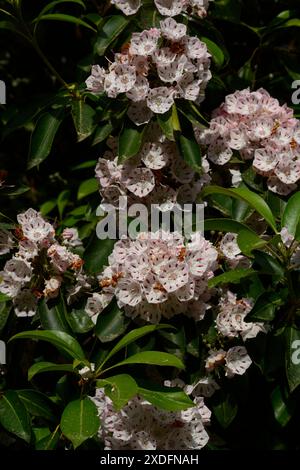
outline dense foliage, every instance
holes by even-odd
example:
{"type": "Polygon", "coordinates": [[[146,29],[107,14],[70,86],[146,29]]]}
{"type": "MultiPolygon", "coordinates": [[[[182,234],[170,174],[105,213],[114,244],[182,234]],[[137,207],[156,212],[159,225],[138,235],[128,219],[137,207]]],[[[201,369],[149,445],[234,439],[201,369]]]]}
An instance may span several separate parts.
{"type": "Polygon", "coordinates": [[[6,345],[6,364],[0,365],[0,446],[17,449],[202,449],[299,449],[298,435],[300,368],[300,298],[298,293],[300,262],[300,94],[300,12],[297,0],[168,0],[38,0],[1,0],[0,5],[0,79],[6,84],[6,104],[0,105],[0,346],[6,345]],[[119,196],[128,196],[128,207],[135,203],[160,204],[163,210],[173,203],[205,203],[204,234],[195,233],[185,240],[181,234],[160,232],[164,239],[153,239],[149,231],[132,240],[100,240],[96,234],[100,210],[115,204],[119,196]]]}

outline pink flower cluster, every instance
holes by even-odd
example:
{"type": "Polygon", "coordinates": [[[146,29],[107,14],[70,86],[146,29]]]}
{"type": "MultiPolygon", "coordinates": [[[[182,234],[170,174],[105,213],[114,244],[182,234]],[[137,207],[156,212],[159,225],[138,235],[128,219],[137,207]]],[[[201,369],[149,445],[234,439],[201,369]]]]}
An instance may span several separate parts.
{"type": "Polygon", "coordinates": [[[120,411],[116,411],[111,400],[105,394],[104,389],[96,389],[96,395],[92,399],[97,406],[101,424],[99,431],[99,436],[105,445],[105,450],[178,450],[201,449],[207,444],[209,437],[203,425],[209,424],[211,413],[204,403],[203,398],[197,398],[194,400],[195,406],[184,411],[174,412],[168,412],[157,408],[145,400],[137,396],[133,399],[120,411]]]}
{"type": "Polygon", "coordinates": [[[247,315],[253,308],[253,303],[251,300],[244,298],[237,300],[237,296],[228,290],[225,295],[219,300],[219,313],[216,319],[216,327],[218,331],[222,336],[230,338],[235,338],[240,335],[244,341],[248,339],[255,338],[259,332],[267,332],[266,326],[262,323],[252,322],[246,322],[245,319],[247,315]]]}
{"type": "MultiPolygon", "coordinates": [[[[209,6],[209,1],[213,0],[153,0],[160,14],[164,16],[174,16],[178,15],[183,12],[188,11],[191,13],[197,14],[199,17],[204,18],[207,14],[207,10],[209,6]]],[[[142,5],[142,0],[111,0],[111,4],[116,5],[126,16],[135,14],[139,10],[142,5]]]]}
{"type": "Polygon", "coordinates": [[[293,115],[293,110],[285,105],[281,106],[277,99],[272,98],[266,90],[262,89],[252,92],[248,88],[227,96],[224,103],[214,112],[209,128],[203,131],[197,131],[199,142],[207,146],[207,156],[214,164],[223,165],[229,162],[235,151],[239,153],[243,160],[253,160],[253,169],[259,174],[268,178],[267,183],[269,190],[282,195],[286,195],[295,190],[300,179],[300,128],[299,123],[293,115]]]}
{"type": "Polygon", "coordinates": [[[138,125],[149,122],[153,114],[164,114],[172,107],[175,97],[198,102],[202,101],[207,83],[211,79],[210,64],[210,55],[207,50],[207,46],[196,37],[187,36],[187,29],[186,25],[178,23],[172,18],[168,18],[160,22],[160,29],[154,28],[138,33],[133,33],[129,44],[121,53],[115,54],[115,60],[109,67],[108,71],[96,65],[92,67],[92,74],[86,81],[87,89],[94,93],[106,92],[109,97],[114,98],[124,92],[132,103],[128,110],[128,117],[138,125]]]}
{"type": "Polygon", "coordinates": [[[96,176],[101,188],[100,192],[103,198],[103,203],[108,203],[118,206],[120,196],[127,196],[129,205],[135,202],[141,202],[148,205],[158,204],[162,210],[170,210],[175,202],[181,204],[194,202],[205,184],[210,183],[209,164],[204,158],[202,164],[203,174],[199,177],[179,156],[175,143],[166,140],[158,125],[153,122],[150,127],[145,139],[145,143],[137,156],[128,160],[123,164],[118,164],[116,139],[111,138],[106,142],[109,148],[99,160],[96,169],[96,176]]]}
{"type": "Polygon", "coordinates": [[[80,242],[76,229],[66,229],[62,234],[62,245],[55,238],[55,231],[52,225],[44,220],[40,214],[32,209],[28,209],[25,213],[19,214],[17,218],[19,225],[13,234],[7,231],[0,231],[1,253],[7,253],[14,248],[18,249],[5,264],[4,269],[0,273],[0,292],[12,298],[16,315],[21,317],[34,315],[37,308],[38,299],[42,297],[49,298],[54,298],[58,295],[64,273],[70,269],[80,276],[83,263],[80,257],[72,252],[68,247],[79,246],[80,242]]]}
{"type": "Polygon", "coordinates": [[[193,318],[197,321],[201,320],[210,305],[207,303],[211,296],[211,291],[208,287],[208,280],[213,276],[213,272],[217,267],[217,252],[209,241],[205,240],[199,233],[192,235],[191,241],[185,244],[181,234],[160,231],[156,233],[140,233],[136,240],[120,240],[115,244],[113,252],[109,258],[109,265],[98,278],[102,290],[101,294],[96,293],[87,300],[86,311],[95,322],[98,315],[108,304],[115,295],[119,307],[124,309],[125,313],[132,318],[139,318],[152,323],[158,323],[162,317],[169,318],[181,313],[193,318]]]}

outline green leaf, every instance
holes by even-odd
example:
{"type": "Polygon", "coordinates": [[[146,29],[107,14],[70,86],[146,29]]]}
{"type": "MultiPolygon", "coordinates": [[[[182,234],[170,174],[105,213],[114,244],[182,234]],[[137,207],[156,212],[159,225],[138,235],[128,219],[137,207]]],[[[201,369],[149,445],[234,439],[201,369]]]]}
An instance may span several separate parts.
{"type": "Polygon", "coordinates": [[[273,407],[274,413],[275,418],[282,427],[286,426],[290,420],[296,408],[296,404],[292,397],[287,397],[283,392],[280,387],[281,386],[276,386],[271,395],[271,402],[273,407]]]}
{"type": "Polygon", "coordinates": [[[63,301],[62,297],[58,300],[54,300],[46,302],[45,298],[39,303],[38,310],[41,323],[43,329],[48,330],[53,330],[65,332],[70,334],[70,329],[67,322],[66,317],[64,301],[63,301]]]}
{"type": "Polygon", "coordinates": [[[161,390],[151,390],[139,387],[138,392],[145,399],[157,407],[171,412],[174,412],[187,409],[196,406],[193,402],[182,390],[178,390],[167,387],[161,387],[161,390]]]}
{"type": "Polygon", "coordinates": [[[267,245],[267,241],[262,239],[257,235],[253,233],[249,232],[249,230],[242,230],[238,233],[237,242],[239,247],[242,253],[247,256],[252,257],[252,250],[259,249],[267,245]]]}
{"type": "Polygon", "coordinates": [[[262,197],[246,188],[238,188],[230,189],[224,188],[217,186],[209,186],[203,189],[202,194],[204,197],[208,195],[215,194],[221,194],[242,200],[248,203],[250,207],[253,207],[265,220],[272,229],[277,234],[276,223],[271,210],[262,197]]]}
{"type": "Polygon", "coordinates": [[[53,450],[56,448],[60,438],[61,434],[61,433],[58,426],[53,433],[37,442],[35,446],[35,450],[53,450]]]}
{"type": "Polygon", "coordinates": [[[0,335],[3,330],[8,320],[11,309],[11,303],[7,303],[3,302],[3,304],[0,299],[0,335]]]}
{"type": "Polygon", "coordinates": [[[126,347],[130,344],[147,335],[157,330],[168,328],[175,328],[171,326],[164,324],[158,325],[149,325],[139,328],[135,329],[131,331],[122,338],[114,347],[106,357],[104,363],[103,361],[102,366],[112,357],[118,352],[122,349],[126,347]]]}
{"type": "Polygon", "coordinates": [[[104,312],[99,315],[97,321],[95,329],[95,333],[102,343],[106,343],[112,341],[121,335],[125,332],[128,325],[128,319],[124,315],[115,302],[111,302],[113,303],[107,307],[104,312]]]}
{"type": "Polygon", "coordinates": [[[102,142],[109,137],[109,136],[113,130],[113,127],[111,123],[109,122],[110,123],[102,124],[100,123],[96,129],[94,133],[92,142],[92,146],[96,145],[102,142]]]}
{"type": "Polygon", "coordinates": [[[135,127],[129,123],[122,131],[119,137],[118,154],[119,157],[118,160],[119,165],[128,159],[134,156],[138,153],[140,149],[142,144],[144,131],[146,126],[135,127]]]}
{"type": "Polygon", "coordinates": [[[175,141],[174,132],[178,132],[181,130],[177,112],[176,106],[174,103],[172,107],[167,113],[157,115],[157,121],[167,139],[173,141],[175,141]]]}
{"type": "Polygon", "coordinates": [[[218,394],[220,399],[219,403],[215,404],[213,407],[213,411],[214,415],[217,419],[220,424],[224,429],[228,428],[236,416],[238,409],[237,404],[233,400],[232,396],[223,392],[218,394]]]}
{"type": "Polygon", "coordinates": [[[85,270],[91,273],[100,273],[104,266],[108,264],[108,256],[112,253],[116,240],[109,239],[101,240],[95,237],[88,246],[84,254],[85,266],[85,270]]]}
{"type": "Polygon", "coordinates": [[[221,68],[225,61],[225,56],[223,51],[220,46],[218,46],[215,42],[210,39],[206,37],[201,37],[202,42],[204,42],[207,46],[209,53],[211,54],[214,61],[217,66],[217,67],[221,68]]]}
{"type": "Polygon", "coordinates": [[[286,374],[290,391],[291,393],[299,386],[300,382],[300,330],[292,326],[288,326],[285,330],[285,339],[286,343],[285,356],[285,364],[286,374]]]}
{"type": "Polygon", "coordinates": [[[48,214],[56,207],[57,203],[57,201],[55,200],[49,200],[51,201],[47,201],[40,206],[40,211],[42,215],[42,216],[46,216],[48,214]]]}
{"type": "Polygon", "coordinates": [[[71,327],[73,332],[78,333],[85,333],[93,329],[94,325],[92,321],[84,309],[73,309],[68,315],[67,319],[71,327]]]}
{"type": "Polygon", "coordinates": [[[95,53],[101,56],[104,55],[105,51],[127,26],[130,20],[120,15],[115,15],[108,18],[105,23],[101,28],[101,29],[95,43],[94,48],[95,53]]]}
{"type": "Polygon", "coordinates": [[[75,338],[64,332],[58,331],[49,331],[27,331],[19,333],[13,336],[9,341],[17,339],[28,339],[45,341],[50,343],[56,347],[60,349],[75,359],[80,359],[84,360],[85,356],[83,351],[80,345],[75,338]]]}
{"type": "Polygon", "coordinates": [[[85,9],[86,8],[84,2],[81,0],[56,0],[51,2],[50,2],[43,8],[39,14],[39,16],[42,16],[53,8],[58,5],[60,5],[63,3],[72,3],[77,4],[81,6],[85,9]]]}
{"type": "Polygon", "coordinates": [[[143,351],[133,355],[117,364],[108,368],[111,369],[117,367],[130,364],[146,364],[151,365],[162,366],[175,367],[180,369],[184,369],[184,365],[181,360],[174,355],[168,353],[157,351],[143,351]]]}
{"type": "Polygon", "coordinates": [[[30,418],[26,408],[18,396],[17,392],[12,390],[7,390],[4,394],[0,396],[0,423],[7,431],[12,433],[29,443],[31,439],[31,429],[30,418]]]}
{"type": "Polygon", "coordinates": [[[280,292],[278,293],[263,293],[257,300],[253,308],[247,316],[246,321],[272,321],[275,317],[277,309],[284,303],[282,296],[280,292]]]}
{"type": "Polygon", "coordinates": [[[72,115],[74,124],[77,134],[77,139],[79,143],[84,140],[92,134],[96,126],[94,120],[96,113],[94,109],[82,100],[77,100],[72,102],[72,115]]]}
{"type": "Polygon", "coordinates": [[[78,190],[77,199],[80,200],[92,194],[97,192],[99,189],[98,180],[97,182],[96,178],[93,178],[86,180],[81,183],[78,190]]]}
{"type": "Polygon", "coordinates": [[[19,397],[25,406],[30,415],[44,418],[50,421],[56,422],[55,416],[55,412],[54,408],[53,403],[47,396],[40,392],[35,390],[23,389],[25,390],[18,390],[17,393],[19,397]]]}
{"type": "Polygon", "coordinates": [[[88,398],[81,399],[70,402],[65,408],[61,418],[61,428],[62,432],[72,443],[75,449],[81,445],[86,440],[94,436],[98,431],[100,424],[100,418],[99,420],[97,409],[94,403],[88,398]]]}
{"type": "Polygon", "coordinates": [[[204,220],[204,223],[205,231],[214,231],[227,232],[238,233],[242,231],[247,231],[250,233],[255,235],[255,233],[252,229],[241,223],[235,220],[231,219],[228,219],[219,218],[215,219],[208,219],[204,220]]]}
{"type": "Polygon", "coordinates": [[[59,195],[57,199],[57,204],[60,217],[61,219],[63,215],[63,213],[68,203],[70,198],[71,192],[70,190],[63,190],[59,195]]]}
{"type": "Polygon", "coordinates": [[[202,159],[201,150],[199,145],[193,137],[188,138],[183,135],[180,135],[179,140],[179,144],[181,153],[186,163],[196,172],[201,173],[202,171],[201,161],[202,159]]]}
{"type": "Polygon", "coordinates": [[[100,380],[96,381],[96,386],[100,388],[105,387],[105,393],[113,402],[115,409],[119,411],[124,406],[136,395],[138,391],[138,387],[136,382],[130,375],[126,374],[121,374],[115,376],[100,380]]]}
{"type": "Polygon", "coordinates": [[[34,364],[33,364],[28,371],[28,380],[31,381],[36,374],[47,372],[74,372],[74,369],[72,364],[57,364],[49,362],[38,362],[34,364]]]}
{"type": "Polygon", "coordinates": [[[287,228],[289,233],[293,236],[300,242],[300,192],[296,192],[293,196],[290,197],[283,214],[282,219],[282,228],[287,228]]]}
{"type": "Polygon", "coordinates": [[[208,281],[208,285],[210,288],[215,287],[222,284],[227,284],[231,283],[235,284],[239,284],[242,279],[252,276],[256,274],[256,271],[252,269],[236,269],[233,271],[229,271],[222,274],[214,277],[212,278],[208,281]]]}
{"type": "Polygon", "coordinates": [[[28,165],[28,169],[31,169],[43,162],[48,156],[50,154],[55,136],[63,119],[65,115],[65,111],[63,107],[58,109],[50,111],[41,115],[36,124],[33,132],[31,137],[29,154],[28,165]]]}
{"type": "Polygon", "coordinates": [[[47,14],[40,16],[33,21],[33,23],[38,23],[41,21],[59,21],[71,23],[81,26],[82,26],[91,30],[94,32],[98,31],[97,30],[89,24],[81,19],[71,15],[59,13],[54,13],[52,14],[47,14]]]}
{"type": "Polygon", "coordinates": [[[261,251],[258,251],[254,253],[254,259],[255,263],[254,267],[256,270],[256,265],[258,265],[261,269],[261,273],[276,276],[280,279],[284,278],[285,274],[285,271],[282,265],[275,258],[270,255],[266,253],[261,251]]]}

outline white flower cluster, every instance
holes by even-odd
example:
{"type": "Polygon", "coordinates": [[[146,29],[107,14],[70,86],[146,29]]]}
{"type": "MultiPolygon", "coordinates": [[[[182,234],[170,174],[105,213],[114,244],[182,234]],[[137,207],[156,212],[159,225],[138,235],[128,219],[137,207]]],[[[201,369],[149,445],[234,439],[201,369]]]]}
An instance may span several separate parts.
{"type": "Polygon", "coordinates": [[[286,227],[284,227],[281,231],[280,236],[281,234],[281,239],[286,248],[289,250],[290,260],[289,262],[292,269],[299,269],[300,267],[300,242],[296,240],[294,236],[291,235],[286,227]]]}
{"type": "Polygon", "coordinates": [[[185,244],[182,235],[178,233],[169,233],[161,231],[156,233],[140,233],[136,240],[120,240],[115,244],[113,252],[109,258],[109,265],[98,278],[102,290],[101,294],[96,293],[87,300],[86,311],[95,322],[98,315],[108,304],[115,295],[119,307],[124,309],[126,314],[133,318],[139,317],[146,321],[153,323],[158,323],[162,317],[169,318],[181,313],[193,318],[197,321],[201,320],[210,305],[207,303],[211,296],[211,291],[208,287],[208,280],[213,276],[213,272],[217,267],[217,252],[209,241],[205,240],[199,233],[193,234],[191,242],[185,244]]]}
{"type": "Polygon", "coordinates": [[[222,336],[230,338],[235,338],[240,335],[244,341],[251,338],[255,338],[259,332],[267,332],[266,326],[262,323],[252,322],[246,322],[245,319],[247,315],[253,308],[253,303],[251,300],[244,298],[237,300],[237,296],[228,290],[225,295],[219,300],[219,313],[216,319],[216,327],[218,331],[222,336]]]}
{"type": "Polygon", "coordinates": [[[225,368],[225,374],[228,378],[232,378],[235,375],[243,375],[253,362],[247,352],[246,348],[243,346],[235,346],[226,351],[222,349],[216,350],[211,350],[206,360],[206,364],[205,365],[207,372],[211,372],[220,367],[225,368]]]}
{"type": "Polygon", "coordinates": [[[214,164],[223,165],[229,162],[236,150],[244,160],[253,160],[253,169],[259,174],[268,178],[267,183],[269,190],[282,195],[286,195],[295,190],[300,179],[300,128],[299,121],[294,117],[293,110],[285,106],[280,106],[278,100],[271,97],[267,91],[262,88],[252,93],[248,88],[227,96],[224,103],[214,112],[209,128],[203,131],[195,131],[200,144],[207,146],[207,156],[214,164]]]}
{"type": "Polygon", "coordinates": [[[176,202],[180,204],[193,203],[204,186],[210,182],[209,165],[205,158],[201,161],[203,173],[200,177],[180,157],[175,143],[167,141],[156,123],[152,123],[148,130],[143,147],[137,156],[128,160],[123,164],[118,164],[116,139],[111,138],[106,142],[109,148],[99,160],[96,169],[96,176],[101,188],[100,192],[103,198],[103,202],[118,206],[120,196],[127,196],[127,203],[141,202],[147,205],[158,204],[162,210],[170,210],[176,202]]]}
{"type": "Polygon", "coordinates": [[[199,397],[194,400],[195,406],[184,411],[174,412],[168,412],[157,408],[145,400],[137,396],[133,399],[120,411],[116,411],[111,400],[105,394],[103,389],[96,389],[96,395],[92,399],[97,406],[101,424],[99,431],[99,437],[105,444],[105,450],[178,450],[201,449],[207,444],[209,437],[203,425],[209,424],[210,420],[211,412],[205,405],[203,399],[199,397]]]}
{"type": "Polygon", "coordinates": [[[206,86],[211,77],[210,66],[210,55],[207,50],[207,46],[196,37],[187,36],[187,27],[183,24],[177,23],[172,17],[160,22],[160,29],[154,28],[138,33],[133,33],[129,46],[124,48],[122,52],[114,55],[115,60],[109,67],[108,71],[96,65],[93,66],[91,75],[86,81],[87,89],[94,93],[106,92],[109,97],[114,98],[124,92],[132,103],[128,111],[129,118],[138,125],[149,122],[153,114],[164,114],[173,106],[175,97],[198,102],[203,101],[206,86]]]}
{"type": "MultiPolygon", "coordinates": [[[[209,2],[214,0],[153,0],[160,14],[164,16],[175,16],[187,11],[195,14],[202,18],[203,18],[207,15],[207,11],[209,6],[209,2]]],[[[142,5],[142,0],[111,0],[111,4],[116,5],[124,14],[128,16],[137,13],[142,5]]]]}
{"type": "Polygon", "coordinates": [[[249,259],[242,254],[237,242],[238,235],[234,233],[228,232],[223,237],[220,244],[219,248],[221,253],[224,257],[226,261],[228,266],[233,269],[250,268],[250,263],[249,259]]]}
{"type": "Polygon", "coordinates": [[[64,273],[69,269],[74,271],[79,277],[83,262],[80,257],[70,251],[69,247],[81,245],[76,229],[66,229],[62,234],[62,245],[55,238],[55,231],[52,225],[44,220],[40,214],[33,209],[29,209],[17,217],[19,227],[14,231],[14,236],[8,231],[0,230],[1,254],[7,253],[14,248],[18,249],[5,264],[4,269],[0,273],[0,292],[12,298],[16,315],[21,317],[34,315],[37,308],[38,299],[42,297],[49,298],[54,298],[58,295],[64,273]]]}

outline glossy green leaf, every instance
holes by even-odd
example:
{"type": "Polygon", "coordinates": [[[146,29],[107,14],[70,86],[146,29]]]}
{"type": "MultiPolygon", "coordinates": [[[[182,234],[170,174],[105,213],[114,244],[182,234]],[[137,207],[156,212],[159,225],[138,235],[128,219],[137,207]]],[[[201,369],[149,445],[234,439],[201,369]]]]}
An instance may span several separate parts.
{"type": "Polygon", "coordinates": [[[65,110],[62,108],[58,108],[60,109],[52,110],[43,114],[38,120],[36,124],[33,132],[31,138],[28,162],[28,169],[31,169],[43,162],[50,154],[55,136],[60,126],[65,115],[65,110]]]}
{"type": "Polygon", "coordinates": [[[101,364],[103,365],[112,357],[118,352],[122,349],[126,347],[130,344],[147,335],[157,330],[162,329],[169,328],[173,328],[172,326],[164,324],[158,325],[149,325],[138,328],[131,331],[124,336],[114,347],[106,357],[104,362],[101,364]]]}
{"type": "Polygon", "coordinates": [[[17,393],[19,397],[25,406],[30,415],[44,418],[50,421],[56,421],[55,414],[54,405],[48,397],[39,391],[35,390],[23,389],[25,390],[18,390],[17,393]]]}
{"type": "Polygon", "coordinates": [[[249,232],[249,230],[242,230],[238,233],[237,242],[240,249],[243,254],[250,257],[253,256],[252,253],[253,250],[263,248],[267,243],[267,241],[262,239],[257,235],[253,233],[249,232]]]}
{"type": "Polygon", "coordinates": [[[61,418],[61,428],[62,432],[72,443],[75,449],[81,445],[86,440],[94,436],[97,432],[100,426],[100,422],[97,409],[94,403],[88,398],[83,398],[85,399],[71,401],[65,408],[61,418]]]}
{"type": "Polygon", "coordinates": [[[142,126],[138,127],[134,127],[128,124],[122,131],[119,137],[118,156],[119,154],[118,162],[121,163],[134,156],[138,153],[141,148],[142,144],[145,127],[142,126]]]}
{"type": "Polygon", "coordinates": [[[28,371],[28,380],[30,381],[38,374],[48,372],[74,372],[74,369],[72,364],[57,364],[49,362],[38,362],[34,364],[33,364],[28,371]]]}
{"type": "Polygon", "coordinates": [[[219,402],[213,406],[213,414],[217,419],[219,423],[224,429],[228,428],[235,418],[237,414],[238,407],[231,395],[223,393],[219,394],[219,402]]]}
{"type": "Polygon", "coordinates": [[[256,270],[256,265],[260,267],[261,269],[261,273],[273,275],[271,276],[278,276],[279,279],[284,278],[285,274],[285,271],[283,267],[279,262],[279,261],[272,256],[264,252],[260,251],[256,251],[254,254],[254,259],[255,263],[254,267],[256,270]]]}
{"type": "Polygon", "coordinates": [[[13,390],[7,390],[4,394],[0,396],[0,422],[3,427],[8,431],[29,443],[31,439],[31,427],[30,418],[28,412],[26,408],[18,396],[17,392],[13,390]]]}
{"type": "Polygon", "coordinates": [[[49,301],[48,302],[44,299],[39,303],[38,308],[39,315],[42,327],[46,330],[53,330],[65,332],[70,334],[70,329],[66,317],[65,306],[62,297],[59,300],[49,301]]]}
{"type": "Polygon", "coordinates": [[[71,15],[59,13],[48,13],[50,14],[45,14],[40,16],[33,21],[33,23],[38,23],[42,21],[58,21],[70,23],[80,26],[82,26],[96,33],[96,29],[86,22],[82,20],[81,19],[71,15]]]}
{"type": "Polygon", "coordinates": [[[104,266],[108,264],[108,256],[112,253],[114,245],[116,241],[111,239],[101,240],[96,237],[95,236],[88,246],[84,254],[85,266],[85,270],[91,273],[100,273],[104,266]]]}
{"type": "Polygon", "coordinates": [[[128,325],[128,319],[125,317],[124,312],[121,311],[115,302],[112,302],[105,311],[98,316],[97,322],[95,328],[95,333],[102,343],[110,342],[117,338],[125,332],[128,325]]]}
{"type": "Polygon", "coordinates": [[[247,231],[255,235],[255,232],[244,224],[235,220],[229,219],[225,219],[221,218],[219,219],[215,218],[217,219],[205,219],[204,222],[205,231],[209,231],[208,230],[212,231],[229,232],[238,233],[242,231],[247,231]]]}
{"type": "Polygon", "coordinates": [[[66,353],[75,359],[80,359],[84,360],[85,356],[83,351],[80,345],[75,338],[64,332],[58,331],[49,331],[27,331],[19,333],[13,336],[10,341],[18,339],[24,339],[39,340],[48,342],[66,353]]]}
{"type": "Polygon", "coordinates": [[[226,284],[239,284],[241,280],[247,278],[256,274],[256,271],[252,269],[234,269],[236,270],[226,272],[220,275],[216,276],[212,278],[208,281],[208,286],[211,287],[215,287],[219,285],[226,284]]]}
{"type": "Polygon", "coordinates": [[[93,329],[94,325],[88,314],[86,313],[84,309],[73,309],[68,315],[67,319],[74,333],[85,333],[93,329]]]}
{"type": "Polygon", "coordinates": [[[102,26],[95,43],[94,48],[95,53],[101,56],[104,55],[105,51],[127,26],[130,20],[123,16],[119,15],[115,15],[108,18],[103,26],[102,26]]]}
{"type": "Polygon", "coordinates": [[[219,186],[209,186],[204,189],[202,193],[204,197],[208,195],[215,194],[221,194],[233,197],[234,198],[240,199],[248,203],[250,207],[253,207],[266,221],[271,228],[277,233],[276,224],[275,220],[271,211],[269,207],[266,203],[262,197],[246,188],[235,188],[231,189],[223,188],[219,186]]]}
{"type": "Polygon", "coordinates": [[[61,433],[58,426],[53,433],[37,442],[35,446],[35,450],[55,450],[58,444],[59,440],[61,436],[61,433]]]}
{"type": "Polygon", "coordinates": [[[225,56],[223,51],[221,47],[216,44],[215,42],[208,38],[202,36],[201,39],[207,46],[209,52],[212,56],[213,60],[218,67],[222,67],[225,61],[225,56]]]}
{"type": "Polygon", "coordinates": [[[275,418],[279,424],[283,427],[287,425],[291,418],[294,412],[296,407],[296,403],[292,397],[287,397],[286,395],[280,387],[281,386],[276,386],[271,395],[271,401],[273,408],[275,418]]]}
{"type": "Polygon", "coordinates": [[[98,180],[97,182],[96,178],[93,178],[86,180],[81,183],[78,190],[77,199],[80,200],[92,194],[97,192],[99,189],[98,180]]]}
{"type": "Polygon", "coordinates": [[[162,390],[151,390],[139,387],[139,394],[145,399],[151,403],[158,408],[162,409],[167,411],[174,412],[187,409],[195,406],[192,400],[181,390],[175,390],[171,388],[166,387],[162,390]]]}
{"type": "Polygon", "coordinates": [[[72,115],[74,124],[77,134],[77,139],[79,143],[84,140],[92,134],[96,126],[95,121],[95,117],[96,113],[94,109],[82,100],[77,100],[72,102],[72,115]]]}
{"type": "Polygon", "coordinates": [[[133,355],[109,368],[110,369],[121,366],[125,365],[134,364],[146,364],[151,365],[162,366],[175,367],[179,369],[184,369],[184,365],[181,360],[174,355],[168,353],[157,351],[143,351],[133,355]]]}
{"type": "Polygon", "coordinates": [[[281,293],[276,293],[273,292],[269,293],[264,293],[260,296],[258,298],[252,310],[247,316],[246,321],[267,321],[271,321],[275,318],[276,312],[283,303],[281,293]]]}
{"type": "Polygon", "coordinates": [[[192,136],[188,138],[183,135],[180,135],[179,140],[179,144],[182,156],[187,164],[196,172],[202,173],[201,162],[202,158],[200,146],[192,136]]]}
{"type": "Polygon", "coordinates": [[[108,397],[113,401],[114,406],[116,410],[120,410],[124,406],[136,395],[138,391],[138,387],[136,382],[130,375],[126,374],[122,374],[104,379],[98,380],[96,384],[97,387],[101,388],[105,387],[105,392],[108,397]]]}
{"type": "Polygon", "coordinates": [[[295,236],[299,242],[300,240],[300,192],[297,192],[289,198],[288,202],[284,211],[282,218],[282,228],[287,228],[290,235],[295,236]]]}
{"type": "Polygon", "coordinates": [[[96,129],[94,133],[92,142],[92,146],[96,145],[102,142],[109,137],[109,136],[113,130],[113,126],[110,122],[105,124],[104,123],[100,123],[96,129]]]}

